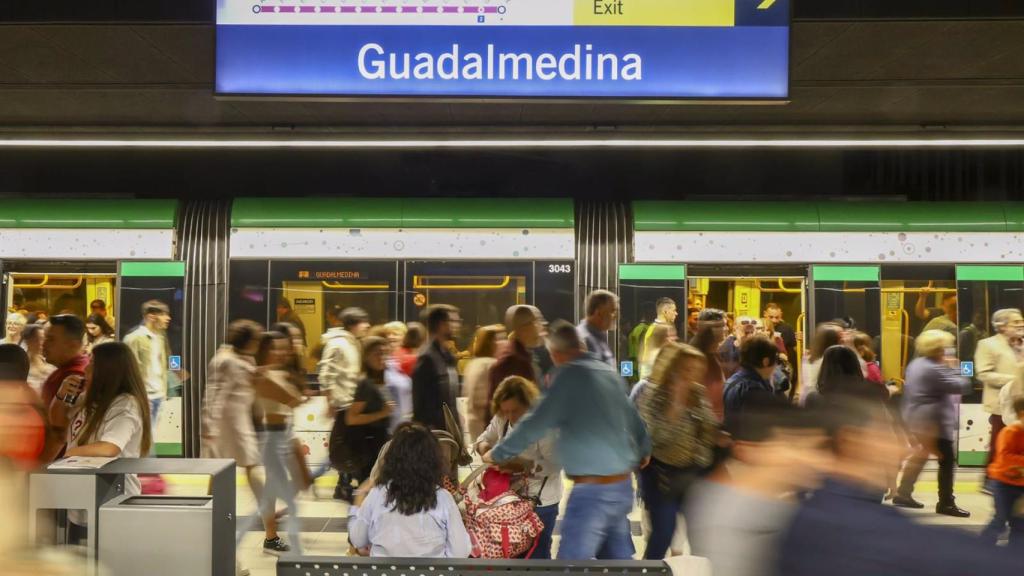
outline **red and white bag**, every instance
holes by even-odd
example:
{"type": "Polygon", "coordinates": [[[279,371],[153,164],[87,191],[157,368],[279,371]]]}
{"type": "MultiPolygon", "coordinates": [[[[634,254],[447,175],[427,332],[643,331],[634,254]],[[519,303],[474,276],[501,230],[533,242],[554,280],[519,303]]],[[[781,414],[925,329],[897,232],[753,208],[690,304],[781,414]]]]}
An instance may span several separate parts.
{"type": "Polygon", "coordinates": [[[484,466],[474,471],[462,484],[463,501],[465,508],[464,521],[472,543],[471,558],[506,559],[524,556],[529,558],[535,549],[544,525],[534,510],[534,502],[513,490],[512,475],[484,466]]]}

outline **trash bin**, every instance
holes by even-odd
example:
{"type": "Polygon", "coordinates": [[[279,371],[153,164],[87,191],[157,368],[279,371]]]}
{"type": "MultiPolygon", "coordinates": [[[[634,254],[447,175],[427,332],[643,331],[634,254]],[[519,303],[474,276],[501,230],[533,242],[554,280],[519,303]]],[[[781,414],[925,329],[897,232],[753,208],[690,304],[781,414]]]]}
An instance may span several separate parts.
{"type": "Polygon", "coordinates": [[[99,508],[98,536],[99,558],[113,576],[133,576],[144,572],[148,576],[175,576],[186,574],[193,576],[212,576],[213,542],[211,536],[213,517],[213,496],[155,496],[117,496],[99,508]]]}

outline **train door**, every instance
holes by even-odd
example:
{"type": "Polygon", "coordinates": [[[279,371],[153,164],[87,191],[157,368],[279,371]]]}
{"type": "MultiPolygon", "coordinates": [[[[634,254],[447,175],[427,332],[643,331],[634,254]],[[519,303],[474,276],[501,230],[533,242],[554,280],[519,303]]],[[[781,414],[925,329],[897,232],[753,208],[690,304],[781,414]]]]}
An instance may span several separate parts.
{"type": "MultiPolygon", "coordinates": [[[[993,335],[990,320],[997,310],[1008,308],[1024,309],[1024,266],[971,266],[956,266],[956,307],[958,319],[958,344],[961,373],[974,377],[974,353],[978,340],[993,335]]],[[[962,466],[985,466],[990,440],[989,414],[982,407],[981,383],[975,380],[975,393],[962,398],[959,411],[958,464],[962,466]]]]}
{"type": "MultiPolygon", "coordinates": [[[[815,265],[810,268],[813,293],[813,326],[826,322],[834,321],[844,326],[848,332],[855,331],[864,333],[874,342],[881,335],[881,306],[880,267],[871,265],[859,266],[815,265]]],[[[805,385],[815,385],[809,381],[817,372],[822,351],[815,344],[814,331],[808,337],[809,356],[803,368],[806,379],[805,385]]]]}
{"type": "Polygon", "coordinates": [[[658,303],[662,302],[671,309],[675,309],[676,318],[670,323],[661,322],[662,328],[667,334],[680,339],[685,338],[686,312],[686,266],[681,264],[620,264],[619,269],[620,314],[616,341],[621,375],[632,383],[637,382],[649,369],[653,359],[645,358],[644,346],[656,338],[663,338],[661,334],[655,336],[655,322],[658,318],[658,303]]]}
{"type": "Polygon", "coordinates": [[[164,333],[167,347],[166,386],[166,396],[157,407],[153,432],[154,447],[153,452],[159,456],[177,457],[186,456],[184,450],[186,402],[199,401],[189,390],[197,390],[189,386],[190,375],[183,369],[184,363],[185,263],[178,261],[160,261],[140,262],[121,262],[119,266],[116,314],[117,336],[121,341],[143,326],[144,318],[143,309],[146,304],[153,301],[161,303],[169,309],[171,319],[164,333]]]}
{"type": "Polygon", "coordinates": [[[775,339],[787,360],[775,381],[780,393],[791,395],[799,388],[802,369],[800,359],[803,354],[807,304],[806,294],[807,272],[805,266],[731,266],[693,265],[689,267],[688,282],[687,315],[692,318],[686,327],[688,338],[695,330],[697,313],[704,308],[716,308],[726,312],[731,331],[719,352],[726,378],[739,367],[737,341],[750,334],[762,334],[775,339]]]}

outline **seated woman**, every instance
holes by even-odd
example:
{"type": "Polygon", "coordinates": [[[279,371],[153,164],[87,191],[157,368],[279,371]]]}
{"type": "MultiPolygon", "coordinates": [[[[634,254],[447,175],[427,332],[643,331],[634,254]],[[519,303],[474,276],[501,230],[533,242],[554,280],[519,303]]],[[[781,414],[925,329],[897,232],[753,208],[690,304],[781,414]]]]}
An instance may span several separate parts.
{"type": "Polygon", "coordinates": [[[471,544],[459,510],[452,496],[440,486],[446,466],[442,461],[440,446],[432,433],[421,425],[406,422],[397,428],[386,454],[381,456],[380,476],[377,483],[359,505],[350,508],[349,531],[350,542],[360,553],[375,557],[465,558],[469,556],[471,544]]]}

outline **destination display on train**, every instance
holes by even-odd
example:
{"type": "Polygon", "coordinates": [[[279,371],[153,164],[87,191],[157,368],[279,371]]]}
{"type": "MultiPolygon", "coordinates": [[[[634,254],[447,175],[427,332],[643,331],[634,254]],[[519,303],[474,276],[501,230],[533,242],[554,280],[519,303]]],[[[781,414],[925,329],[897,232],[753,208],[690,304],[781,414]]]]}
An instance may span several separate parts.
{"type": "Polygon", "coordinates": [[[216,92],[221,95],[372,97],[497,98],[725,99],[766,100],[788,98],[790,0],[218,0],[216,51],[216,92]]]}

